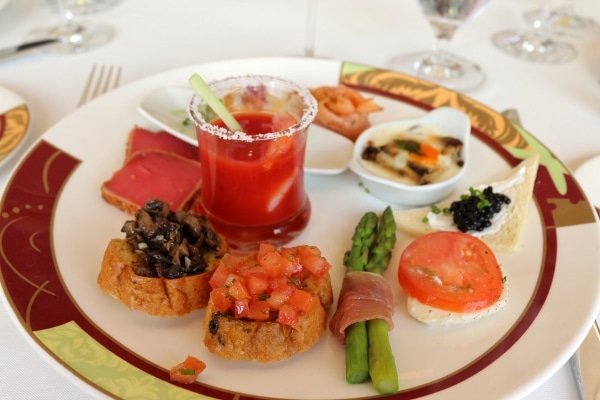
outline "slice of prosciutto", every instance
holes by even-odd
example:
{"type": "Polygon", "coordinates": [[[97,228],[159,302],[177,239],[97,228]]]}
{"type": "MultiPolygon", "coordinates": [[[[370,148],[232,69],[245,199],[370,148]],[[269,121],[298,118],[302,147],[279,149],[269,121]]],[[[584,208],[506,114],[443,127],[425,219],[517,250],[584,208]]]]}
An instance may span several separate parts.
{"type": "Polygon", "coordinates": [[[165,131],[154,132],[137,126],[130,131],[127,143],[126,158],[128,158],[136,152],[144,150],[162,150],[180,155],[180,156],[194,160],[199,160],[199,155],[197,147],[183,141],[165,131]]]}
{"type": "Polygon", "coordinates": [[[200,163],[171,152],[160,150],[142,150],[134,153],[127,159],[122,167],[114,173],[110,180],[104,182],[101,188],[102,197],[109,203],[130,214],[134,214],[140,208],[150,199],[158,198],[166,202],[171,210],[183,210],[190,207],[201,186],[201,172],[200,163]]]}
{"type": "Polygon", "coordinates": [[[341,343],[345,343],[345,329],[354,323],[376,319],[382,319],[386,321],[390,330],[394,327],[392,319],[393,311],[393,294],[390,285],[381,275],[369,272],[355,271],[350,271],[345,275],[340,292],[336,311],[335,312],[329,323],[329,329],[341,343]]]}

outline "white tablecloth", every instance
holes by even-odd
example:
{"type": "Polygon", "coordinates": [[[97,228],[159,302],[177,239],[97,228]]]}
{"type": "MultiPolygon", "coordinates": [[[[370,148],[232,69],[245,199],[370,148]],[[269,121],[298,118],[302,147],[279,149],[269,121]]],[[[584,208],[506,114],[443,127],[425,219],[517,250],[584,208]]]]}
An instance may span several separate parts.
{"type": "MultiPolygon", "coordinates": [[[[110,44],[90,52],[63,56],[37,54],[0,61],[0,84],[24,97],[32,110],[34,127],[26,145],[32,144],[44,131],[74,110],[93,64],[118,65],[123,67],[121,84],[181,66],[218,60],[263,56],[301,56],[304,52],[307,0],[124,0],[117,7],[95,15],[92,19],[110,24],[116,29],[116,37],[110,44]]],[[[600,151],[600,39],[575,41],[580,54],[576,61],[562,65],[539,65],[516,60],[496,50],[490,40],[491,34],[504,29],[525,26],[522,16],[524,11],[539,6],[540,0],[495,0],[484,14],[459,30],[452,45],[452,50],[480,64],[487,75],[486,83],[468,95],[495,109],[518,108],[524,124],[572,170],[600,151]]],[[[384,67],[394,55],[427,49],[433,42],[432,32],[412,0],[319,0],[317,13],[316,56],[357,62],[384,67]]],[[[0,308],[0,397],[8,399],[85,399],[90,397],[83,388],[51,368],[23,337],[5,309],[0,308]]],[[[57,17],[40,10],[36,0],[11,0],[0,12],[0,48],[19,43],[29,30],[56,21],[57,17]]],[[[529,395],[526,399],[575,399],[577,394],[569,366],[565,365],[543,385],[529,395]]],[[[581,12],[600,21],[600,3],[596,0],[579,0],[576,5],[581,12]]],[[[17,157],[0,170],[0,188],[4,187],[17,157]]]]}

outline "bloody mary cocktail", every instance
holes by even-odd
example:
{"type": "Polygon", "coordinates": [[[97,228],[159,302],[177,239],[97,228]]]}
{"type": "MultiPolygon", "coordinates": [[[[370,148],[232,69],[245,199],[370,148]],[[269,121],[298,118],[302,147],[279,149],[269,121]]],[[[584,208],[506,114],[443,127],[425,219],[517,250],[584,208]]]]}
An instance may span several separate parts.
{"type": "Polygon", "coordinates": [[[211,83],[211,88],[222,100],[242,127],[242,132],[230,132],[219,119],[213,119],[209,111],[201,112],[203,106],[201,98],[194,98],[191,103],[190,114],[196,126],[202,171],[202,190],[195,206],[195,211],[206,215],[219,233],[223,234],[233,250],[243,252],[254,251],[260,242],[267,241],[280,245],[287,243],[303,231],[310,219],[310,201],[305,191],[303,168],[307,128],[316,114],[316,103],[308,91],[286,80],[263,76],[245,76],[211,83]]]}

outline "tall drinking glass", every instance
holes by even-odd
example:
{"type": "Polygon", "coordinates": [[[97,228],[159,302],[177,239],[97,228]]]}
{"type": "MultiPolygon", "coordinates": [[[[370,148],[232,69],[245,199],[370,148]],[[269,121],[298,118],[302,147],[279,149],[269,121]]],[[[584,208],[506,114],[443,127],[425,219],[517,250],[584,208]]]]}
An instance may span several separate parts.
{"type": "Polygon", "coordinates": [[[311,211],[310,202],[304,187],[303,169],[307,130],[317,113],[317,103],[308,90],[288,80],[264,75],[237,76],[210,83],[211,88],[242,126],[243,132],[232,132],[225,128],[225,124],[215,116],[199,96],[192,97],[188,111],[196,127],[202,171],[202,192],[194,208],[196,212],[207,216],[217,231],[224,235],[231,249],[243,253],[255,251],[260,242],[269,242],[279,246],[297,237],[307,226],[311,211]]]}
{"type": "Polygon", "coordinates": [[[390,63],[390,68],[418,76],[455,90],[464,91],[475,88],[484,82],[485,76],[477,64],[451,53],[448,49],[450,43],[457,29],[465,23],[479,15],[485,8],[491,0],[419,0],[420,5],[432,28],[436,38],[436,42],[430,52],[396,56],[390,63]]]}

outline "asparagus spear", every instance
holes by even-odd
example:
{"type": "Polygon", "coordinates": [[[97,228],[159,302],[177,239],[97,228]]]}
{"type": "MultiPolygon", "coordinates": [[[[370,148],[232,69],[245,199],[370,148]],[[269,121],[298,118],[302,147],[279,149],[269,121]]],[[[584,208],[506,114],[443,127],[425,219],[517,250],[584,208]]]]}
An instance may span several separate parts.
{"type": "MultiPolygon", "coordinates": [[[[383,320],[372,320],[365,322],[359,322],[352,325],[346,330],[346,378],[348,383],[360,383],[366,381],[369,376],[378,392],[383,394],[388,393],[395,393],[398,389],[397,371],[389,340],[387,323],[383,320]]],[[[374,212],[368,212],[362,217],[354,232],[352,249],[345,253],[344,262],[349,270],[360,271],[364,270],[381,274],[387,268],[396,239],[395,233],[396,225],[391,208],[387,207],[384,211],[380,220],[374,212]]]]}
{"type": "Polygon", "coordinates": [[[368,212],[359,220],[352,238],[353,243],[351,249],[347,251],[344,257],[344,264],[349,270],[356,271],[361,271],[365,270],[368,260],[371,247],[375,241],[378,222],[378,217],[376,213],[372,212],[368,212]]]}
{"type": "MultiPolygon", "coordinates": [[[[369,356],[369,373],[374,386],[378,393],[385,394],[397,393],[399,387],[397,371],[394,356],[389,341],[389,328],[386,321],[379,319],[375,319],[367,321],[367,327],[369,348],[368,352],[369,356]]],[[[388,266],[391,256],[391,252],[395,244],[396,238],[396,223],[391,209],[388,205],[382,214],[376,234],[375,240],[370,251],[368,261],[365,267],[366,271],[382,274],[388,266]]]]}
{"type": "MultiPolygon", "coordinates": [[[[352,324],[347,328],[346,333],[345,358],[346,358],[346,379],[348,383],[364,383],[369,377],[368,347],[367,325],[365,321],[352,324]]],[[[351,271],[363,271],[368,261],[370,249],[375,240],[375,234],[378,222],[378,216],[373,212],[369,212],[364,215],[356,226],[354,234],[352,238],[353,244],[350,250],[345,253],[344,260],[344,265],[351,271]]]]}
{"type": "Polygon", "coordinates": [[[380,319],[376,319],[367,321],[367,326],[369,345],[369,371],[373,385],[379,394],[392,394],[397,392],[399,388],[398,377],[394,356],[391,347],[388,334],[389,328],[386,321],[380,319]]]}
{"type": "Polygon", "coordinates": [[[382,214],[377,231],[374,243],[368,257],[368,261],[365,267],[366,271],[383,274],[389,263],[391,256],[391,252],[395,244],[396,238],[396,223],[391,209],[388,205],[382,214]]]}

